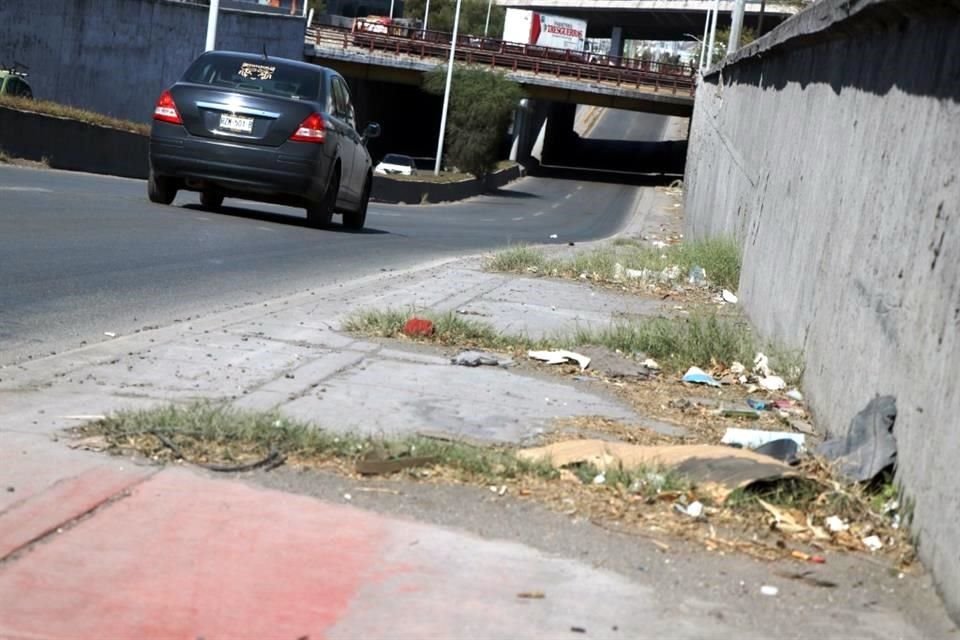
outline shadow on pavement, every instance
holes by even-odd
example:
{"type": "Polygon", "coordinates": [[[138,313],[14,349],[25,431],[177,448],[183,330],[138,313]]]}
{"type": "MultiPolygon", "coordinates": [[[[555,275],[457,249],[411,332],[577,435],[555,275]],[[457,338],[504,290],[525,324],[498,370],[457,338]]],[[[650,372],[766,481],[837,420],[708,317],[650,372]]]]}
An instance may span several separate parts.
{"type": "MultiPolygon", "coordinates": [[[[224,206],[216,210],[211,210],[195,203],[183,204],[181,208],[218,215],[225,215],[278,224],[314,229],[303,217],[256,210],[233,206],[224,206]]],[[[358,230],[347,228],[336,222],[336,215],[333,224],[322,230],[359,235],[370,234],[368,235],[390,234],[390,232],[384,230],[366,227],[358,230]]]]}
{"type": "Polygon", "coordinates": [[[535,199],[543,197],[537,194],[523,191],[505,189],[503,188],[486,189],[481,195],[495,196],[497,197],[521,199],[535,199]]]}
{"type": "Polygon", "coordinates": [[[635,186],[667,186],[676,180],[683,180],[683,173],[666,173],[650,174],[613,171],[567,166],[546,165],[528,166],[528,176],[551,178],[589,182],[611,183],[635,186]]]}

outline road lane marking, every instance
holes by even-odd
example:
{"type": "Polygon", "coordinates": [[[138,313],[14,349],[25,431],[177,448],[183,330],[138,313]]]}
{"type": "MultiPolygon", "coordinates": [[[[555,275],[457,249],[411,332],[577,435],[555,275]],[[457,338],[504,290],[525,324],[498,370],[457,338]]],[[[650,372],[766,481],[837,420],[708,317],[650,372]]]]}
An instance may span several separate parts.
{"type": "Polygon", "coordinates": [[[571,198],[573,194],[568,194],[564,196],[564,199],[569,199],[571,198]]]}
{"type": "Polygon", "coordinates": [[[555,203],[550,207],[555,209],[558,208],[560,205],[560,203],[555,203]]]}
{"type": "Polygon", "coordinates": [[[270,232],[272,232],[275,230],[270,228],[262,226],[257,226],[256,228],[259,230],[270,232]]]}
{"type": "Polygon", "coordinates": [[[51,189],[36,187],[8,186],[1,186],[0,191],[28,192],[52,193],[51,189]]]}
{"type": "Polygon", "coordinates": [[[544,215],[545,212],[544,211],[540,211],[533,214],[533,217],[539,217],[543,215],[544,215]]]}
{"type": "Polygon", "coordinates": [[[525,218],[521,216],[522,217],[516,217],[512,218],[512,221],[521,221],[525,218]]]}

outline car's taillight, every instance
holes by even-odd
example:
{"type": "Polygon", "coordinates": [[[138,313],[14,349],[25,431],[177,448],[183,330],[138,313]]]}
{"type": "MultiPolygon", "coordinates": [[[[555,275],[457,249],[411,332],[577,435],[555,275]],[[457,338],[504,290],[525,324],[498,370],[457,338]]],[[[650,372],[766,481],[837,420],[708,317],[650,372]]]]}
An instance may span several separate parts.
{"type": "Polygon", "coordinates": [[[296,131],[290,138],[291,141],[321,143],[325,142],[326,133],[325,128],[325,123],[322,116],[317,113],[313,113],[302,122],[296,131]]]}
{"type": "Polygon", "coordinates": [[[169,90],[165,90],[161,95],[158,100],[155,107],[153,119],[174,124],[182,124],[182,120],[179,114],[175,103],[169,90]]]}

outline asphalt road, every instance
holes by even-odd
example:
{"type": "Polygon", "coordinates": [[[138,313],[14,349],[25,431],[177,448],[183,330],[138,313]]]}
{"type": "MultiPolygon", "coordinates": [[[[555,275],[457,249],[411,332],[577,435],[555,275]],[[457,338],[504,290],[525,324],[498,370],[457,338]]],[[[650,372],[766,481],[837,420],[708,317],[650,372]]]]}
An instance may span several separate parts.
{"type": "Polygon", "coordinates": [[[425,206],[371,205],[367,230],[361,233],[308,228],[302,210],[228,199],[223,213],[200,211],[196,194],[182,193],[171,207],[148,203],[143,181],[0,165],[0,365],[43,356],[105,339],[105,332],[124,334],[143,328],[389,269],[397,269],[438,258],[479,253],[517,243],[565,243],[597,239],[616,233],[632,210],[639,188],[617,184],[537,178],[522,179],[497,195],[483,196],[461,203],[425,206]]]}
{"type": "Polygon", "coordinates": [[[603,140],[636,141],[660,141],[665,137],[670,118],[654,114],[612,109],[606,109],[586,137],[590,139],[603,140]]]}

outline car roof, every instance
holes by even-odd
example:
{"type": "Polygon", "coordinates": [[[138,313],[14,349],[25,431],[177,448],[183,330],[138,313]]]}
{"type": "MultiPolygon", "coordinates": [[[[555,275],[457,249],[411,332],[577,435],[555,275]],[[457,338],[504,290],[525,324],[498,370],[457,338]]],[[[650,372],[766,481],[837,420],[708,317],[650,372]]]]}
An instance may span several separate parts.
{"type": "MultiPolygon", "coordinates": [[[[339,75],[337,72],[330,68],[301,61],[275,56],[268,55],[266,60],[279,62],[306,70],[319,71],[326,74],[339,75]]],[[[251,62],[257,59],[264,60],[263,53],[214,50],[206,52],[200,56],[220,57],[229,58],[251,62]]]]}

